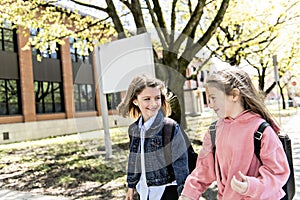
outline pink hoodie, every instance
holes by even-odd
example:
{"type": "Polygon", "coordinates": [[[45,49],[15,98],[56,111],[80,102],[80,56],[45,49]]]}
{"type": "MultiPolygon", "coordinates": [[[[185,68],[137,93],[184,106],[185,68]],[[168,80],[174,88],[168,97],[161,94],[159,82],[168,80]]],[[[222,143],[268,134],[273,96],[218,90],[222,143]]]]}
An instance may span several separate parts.
{"type": "Polygon", "coordinates": [[[215,159],[211,144],[211,140],[209,132],[206,133],[203,140],[203,146],[199,153],[196,167],[188,177],[185,183],[182,195],[190,198],[194,200],[198,200],[204,192],[213,181],[217,180],[218,190],[218,200],[239,200],[243,199],[268,200],[278,200],[286,194],[281,188],[286,182],[290,173],[287,159],[279,139],[273,129],[269,126],[265,129],[262,140],[260,155],[263,165],[261,165],[254,152],[254,133],[263,120],[259,115],[247,111],[240,114],[236,119],[228,118],[222,119],[217,122],[216,142],[215,159]],[[248,190],[242,195],[232,189],[230,184],[231,180],[234,175],[239,179],[238,170],[247,176],[248,184],[248,190]]]}

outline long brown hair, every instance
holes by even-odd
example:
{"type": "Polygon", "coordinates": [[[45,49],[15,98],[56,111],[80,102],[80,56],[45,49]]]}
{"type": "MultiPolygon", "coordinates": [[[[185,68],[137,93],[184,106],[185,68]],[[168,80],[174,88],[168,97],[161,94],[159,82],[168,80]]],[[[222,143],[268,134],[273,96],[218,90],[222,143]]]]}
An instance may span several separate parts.
{"type": "Polygon", "coordinates": [[[156,87],[160,89],[161,93],[161,105],[162,103],[161,110],[163,111],[164,115],[169,116],[171,113],[171,108],[169,102],[167,98],[167,90],[164,83],[160,80],[156,78],[152,77],[148,75],[140,75],[136,77],[135,76],[131,82],[126,93],[125,97],[120,104],[119,104],[117,109],[120,115],[124,117],[128,117],[136,118],[140,116],[141,112],[138,106],[134,105],[133,101],[134,101],[141,92],[147,87],[152,87],[152,88],[156,87]]]}
{"type": "Polygon", "coordinates": [[[233,89],[236,88],[240,91],[240,93],[242,104],[245,110],[249,110],[260,115],[263,118],[270,124],[273,124],[274,120],[272,116],[265,105],[264,100],[264,95],[257,90],[254,86],[249,76],[245,71],[235,67],[232,67],[227,69],[219,71],[214,73],[207,79],[206,84],[211,85],[225,92],[226,95],[230,95],[233,89]]]}

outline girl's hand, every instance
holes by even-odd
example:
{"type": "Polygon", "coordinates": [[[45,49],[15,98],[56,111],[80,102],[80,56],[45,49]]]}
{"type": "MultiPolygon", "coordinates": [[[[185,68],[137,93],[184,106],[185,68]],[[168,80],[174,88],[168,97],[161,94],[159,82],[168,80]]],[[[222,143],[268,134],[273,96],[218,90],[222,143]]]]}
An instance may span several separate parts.
{"type": "Polygon", "coordinates": [[[239,175],[241,179],[241,181],[237,180],[235,176],[234,175],[231,181],[231,185],[232,189],[241,194],[243,194],[247,191],[248,187],[248,183],[247,178],[241,171],[239,171],[239,175]]]}
{"type": "Polygon", "coordinates": [[[192,200],[189,198],[184,196],[180,196],[178,200],[192,200]]]}
{"type": "Polygon", "coordinates": [[[132,200],[133,199],[134,189],[132,188],[128,188],[128,190],[126,194],[126,199],[124,200],[132,200]]]}

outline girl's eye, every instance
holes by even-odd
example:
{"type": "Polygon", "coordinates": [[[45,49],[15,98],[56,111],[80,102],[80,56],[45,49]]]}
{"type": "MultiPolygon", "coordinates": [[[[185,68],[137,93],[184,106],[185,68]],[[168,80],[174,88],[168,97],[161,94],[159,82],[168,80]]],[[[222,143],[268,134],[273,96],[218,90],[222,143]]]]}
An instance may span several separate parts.
{"type": "Polygon", "coordinates": [[[209,103],[215,103],[216,101],[216,97],[209,97],[208,101],[209,99],[209,103]]]}
{"type": "Polygon", "coordinates": [[[161,98],[159,95],[157,98],[156,96],[156,100],[160,100],[161,98]]]}
{"type": "Polygon", "coordinates": [[[211,100],[214,104],[216,100],[216,97],[211,97],[211,100]]]}

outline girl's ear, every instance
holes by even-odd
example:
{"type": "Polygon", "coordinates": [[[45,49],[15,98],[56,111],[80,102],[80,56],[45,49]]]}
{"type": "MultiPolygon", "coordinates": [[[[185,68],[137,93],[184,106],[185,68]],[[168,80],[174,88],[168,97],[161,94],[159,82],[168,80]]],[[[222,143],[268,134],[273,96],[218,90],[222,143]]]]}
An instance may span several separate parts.
{"type": "Polygon", "coordinates": [[[234,102],[238,101],[240,97],[240,90],[236,88],[235,87],[232,91],[233,99],[234,102]]]}
{"type": "Polygon", "coordinates": [[[137,100],[135,100],[137,99],[133,100],[133,104],[136,106],[138,106],[137,100]]]}

